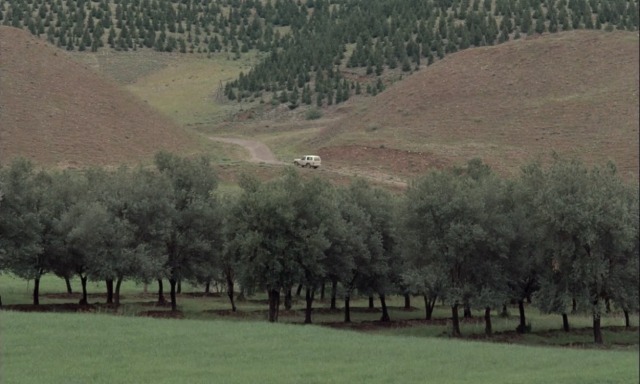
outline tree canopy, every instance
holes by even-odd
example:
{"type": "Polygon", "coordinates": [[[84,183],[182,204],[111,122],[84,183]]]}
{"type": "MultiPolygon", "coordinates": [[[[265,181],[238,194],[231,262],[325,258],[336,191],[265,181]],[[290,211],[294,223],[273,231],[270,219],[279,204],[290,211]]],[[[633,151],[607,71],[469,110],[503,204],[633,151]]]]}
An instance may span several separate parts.
{"type": "Polygon", "coordinates": [[[170,280],[172,310],[178,310],[176,287],[183,279],[206,285],[213,281],[225,284],[234,310],[234,288],[237,284],[245,294],[267,293],[270,321],[277,321],[282,294],[287,307],[294,285],[305,289],[305,322],[310,323],[315,295],[327,281],[332,285],[332,308],[338,295],[344,299],[344,322],[350,322],[350,298],[355,294],[380,297],[383,321],[390,321],[385,299],[389,294],[420,295],[425,299],[426,318],[430,320],[436,300],[443,300],[452,308],[452,335],[460,335],[458,311],[461,306],[469,316],[472,308],[484,310],[486,334],[491,335],[491,311],[517,302],[520,313],[519,332],[528,332],[523,303],[530,300],[543,311],[561,314],[567,330],[569,312],[588,312],[593,318],[594,341],[601,344],[600,318],[613,308],[624,312],[628,325],[629,312],[638,310],[638,187],[624,184],[613,165],[588,167],[577,161],[557,158],[547,169],[535,163],[524,167],[519,178],[501,179],[479,160],[471,160],[465,167],[431,172],[413,182],[402,195],[394,195],[361,179],[347,186],[335,186],[318,177],[308,178],[287,166],[280,176],[265,182],[245,176],[238,195],[217,194],[217,178],[206,158],[186,158],[159,152],[153,168],[132,168],[53,171],[36,169],[30,162],[20,159],[0,169],[0,270],[35,282],[32,302],[38,305],[38,281],[46,272],[67,278],[77,274],[83,285],[82,303],[87,304],[87,281],[107,281],[107,301],[119,305],[119,285],[126,279],[142,282],[170,280]]]}

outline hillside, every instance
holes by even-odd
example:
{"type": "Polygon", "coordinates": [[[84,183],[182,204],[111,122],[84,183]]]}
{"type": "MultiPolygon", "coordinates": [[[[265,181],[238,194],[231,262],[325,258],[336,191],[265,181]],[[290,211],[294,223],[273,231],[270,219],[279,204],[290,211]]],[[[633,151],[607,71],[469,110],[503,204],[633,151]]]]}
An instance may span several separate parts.
{"type": "Polygon", "coordinates": [[[574,31],[520,40],[492,47],[474,48],[449,55],[444,59],[394,84],[376,97],[357,101],[351,100],[341,109],[349,111],[344,118],[330,124],[315,138],[306,142],[309,147],[320,148],[319,153],[336,164],[368,168],[373,166],[390,173],[418,174],[429,168],[461,164],[473,157],[479,157],[504,174],[514,173],[523,162],[550,155],[553,151],[568,156],[577,156],[590,163],[601,164],[607,160],[613,160],[625,177],[638,180],[639,121],[638,74],[639,51],[637,33],[619,32],[574,31]]]}
{"type": "Polygon", "coordinates": [[[116,164],[143,161],[159,150],[187,152],[195,149],[198,145],[194,137],[143,102],[114,83],[73,60],[62,50],[32,36],[27,31],[1,26],[0,34],[0,163],[5,163],[17,156],[23,156],[40,164],[64,166],[116,164]]]}

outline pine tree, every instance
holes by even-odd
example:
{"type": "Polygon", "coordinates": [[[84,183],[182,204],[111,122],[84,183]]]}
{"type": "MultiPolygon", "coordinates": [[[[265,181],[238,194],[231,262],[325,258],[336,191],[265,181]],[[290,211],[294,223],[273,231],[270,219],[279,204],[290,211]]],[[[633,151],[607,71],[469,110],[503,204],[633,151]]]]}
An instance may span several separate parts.
{"type": "Polygon", "coordinates": [[[298,88],[294,88],[292,92],[289,95],[288,100],[290,104],[289,107],[292,109],[297,108],[299,104],[299,95],[298,88]]]}
{"type": "Polygon", "coordinates": [[[537,34],[541,34],[545,32],[546,28],[544,21],[541,17],[536,20],[535,31],[537,34]]]}
{"type": "Polygon", "coordinates": [[[311,93],[310,86],[307,84],[306,84],[303,89],[302,100],[303,98],[303,103],[307,105],[311,105],[312,103],[311,93]]]}
{"type": "Polygon", "coordinates": [[[350,96],[349,87],[345,84],[342,89],[343,94],[342,97],[343,101],[347,101],[348,100],[350,96]]]}
{"type": "Polygon", "coordinates": [[[283,89],[280,94],[278,98],[279,102],[282,103],[286,103],[289,99],[286,89],[283,89]]]}
{"type": "Polygon", "coordinates": [[[115,28],[112,26],[110,29],[108,37],[108,44],[112,47],[110,48],[115,48],[115,41],[116,35],[115,28]]]}
{"type": "Polygon", "coordinates": [[[427,57],[427,65],[430,65],[434,63],[434,56],[432,52],[430,51],[429,50],[427,57]]]}
{"type": "Polygon", "coordinates": [[[67,42],[66,49],[68,51],[72,51],[74,50],[74,46],[73,39],[72,37],[69,37],[67,42]]]}
{"type": "Polygon", "coordinates": [[[340,83],[338,83],[336,87],[335,98],[335,103],[338,104],[342,102],[343,102],[343,96],[342,87],[340,83]]]}

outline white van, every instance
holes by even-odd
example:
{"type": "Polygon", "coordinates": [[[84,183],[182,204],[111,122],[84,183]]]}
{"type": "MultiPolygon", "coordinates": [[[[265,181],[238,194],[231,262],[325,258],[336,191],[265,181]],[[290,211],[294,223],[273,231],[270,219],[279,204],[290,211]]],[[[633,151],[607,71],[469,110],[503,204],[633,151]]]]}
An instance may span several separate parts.
{"type": "Polygon", "coordinates": [[[294,163],[296,166],[307,167],[312,167],[317,169],[321,164],[321,160],[320,156],[314,155],[306,155],[299,158],[294,159],[294,163]]]}

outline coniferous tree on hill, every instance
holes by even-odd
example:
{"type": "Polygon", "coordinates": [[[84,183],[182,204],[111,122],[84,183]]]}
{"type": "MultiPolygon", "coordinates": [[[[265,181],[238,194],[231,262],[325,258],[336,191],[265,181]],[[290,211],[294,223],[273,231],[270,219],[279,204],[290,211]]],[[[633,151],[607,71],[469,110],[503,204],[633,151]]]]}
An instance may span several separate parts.
{"type": "Polygon", "coordinates": [[[231,52],[230,58],[237,59],[254,50],[270,53],[277,52],[276,59],[268,53],[249,73],[251,90],[244,84],[234,83],[234,95],[244,95],[266,90],[273,83],[281,84],[291,77],[305,81],[296,85],[301,94],[304,86],[314,82],[312,73],[327,72],[333,67],[360,70],[370,77],[381,76],[385,69],[408,71],[421,65],[423,58],[429,65],[446,54],[468,48],[508,41],[518,34],[552,33],[574,29],[638,30],[639,21],[637,0],[598,1],[520,1],[504,0],[488,1],[346,0],[341,2],[288,0],[264,3],[255,1],[203,1],[178,2],[167,0],[145,1],[112,1],[89,2],[77,0],[50,3],[43,0],[0,0],[0,20],[3,24],[26,29],[35,35],[46,34],[47,40],[64,49],[98,51],[102,49],[126,50],[151,49],[160,52],[205,53],[210,57],[222,52],[231,52]]]}

